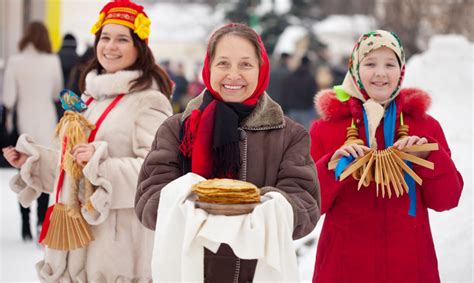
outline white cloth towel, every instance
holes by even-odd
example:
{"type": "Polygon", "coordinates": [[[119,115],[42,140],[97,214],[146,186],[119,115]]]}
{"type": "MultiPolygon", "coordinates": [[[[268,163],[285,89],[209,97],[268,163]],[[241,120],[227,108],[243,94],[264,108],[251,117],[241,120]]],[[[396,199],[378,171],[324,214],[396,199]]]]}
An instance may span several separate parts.
{"type": "Polygon", "coordinates": [[[254,282],[299,281],[296,254],[292,240],[293,224],[293,214],[291,205],[280,193],[272,192],[265,194],[270,199],[255,207],[252,213],[234,216],[211,215],[201,209],[194,207],[194,203],[186,199],[191,192],[191,185],[206,180],[197,174],[189,173],[170,183],[162,189],[159,204],[152,264],[153,281],[158,282],[174,282],[178,281],[195,282],[202,282],[204,277],[204,246],[215,253],[222,242],[228,244],[239,258],[246,259],[258,259],[254,278],[254,282]]]}

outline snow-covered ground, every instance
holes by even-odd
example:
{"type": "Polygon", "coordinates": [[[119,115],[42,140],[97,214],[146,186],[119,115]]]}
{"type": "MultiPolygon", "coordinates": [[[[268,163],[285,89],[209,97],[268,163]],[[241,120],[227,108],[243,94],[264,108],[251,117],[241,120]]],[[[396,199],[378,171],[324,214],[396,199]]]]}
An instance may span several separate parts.
{"type": "Polygon", "coordinates": [[[474,118],[473,114],[474,76],[474,43],[467,41],[464,37],[457,35],[433,36],[430,41],[428,50],[422,54],[413,56],[407,65],[406,77],[404,85],[419,87],[429,92],[432,97],[432,105],[430,114],[438,120],[443,128],[450,147],[453,159],[464,180],[464,189],[458,207],[450,211],[438,213],[430,210],[430,218],[432,231],[436,249],[442,282],[473,282],[473,235],[472,231],[473,223],[473,133],[474,118]]]}
{"type": "MultiPolygon", "coordinates": [[[[13,169],[0,169],[0,217],[1,221],[0,228],[0,282],[35,282],[37,279],[34,266],[42,257],[41,247],[34,242],[22,242],[21,237],[21,217],[18,203],[16,199],[16,194],[9,189],[8,182],[12,176],[17,172],[13,169]]],[[[31,223],[36,223],[35,214],[36,209],[33,206],[31,216],[32,216],[31,223]]],[[[32,229],[32,233],[36,235],[36,231],[32,229]]]]}

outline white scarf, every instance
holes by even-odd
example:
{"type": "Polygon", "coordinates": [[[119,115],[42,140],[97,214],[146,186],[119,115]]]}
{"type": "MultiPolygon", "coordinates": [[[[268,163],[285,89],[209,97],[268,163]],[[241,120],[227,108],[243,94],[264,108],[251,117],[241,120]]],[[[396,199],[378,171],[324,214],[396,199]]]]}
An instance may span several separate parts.
{"type": "Polygon", "coordinates": [[[194,203],[186,199],[191,191],[191,186],[205,179],[193,173],[188,173],[165,186],[161,191],[158,213],[152,264],[153,279],[157,282],[180,281],[202,282],[204,277],[204,247],[216,253],[221,243],[227,243],[239,258],[246,259],[258,259],[254,278],[254,282],[299,281],[296,255],[292,239],[293,225],[293,214],[291,206],[288,202],[280,193],[272,192],[266,194],[270,199],[257,206],[252,213],[244,215],[230,216],[211,215],[203,210],[194,207],[194,203]]]}

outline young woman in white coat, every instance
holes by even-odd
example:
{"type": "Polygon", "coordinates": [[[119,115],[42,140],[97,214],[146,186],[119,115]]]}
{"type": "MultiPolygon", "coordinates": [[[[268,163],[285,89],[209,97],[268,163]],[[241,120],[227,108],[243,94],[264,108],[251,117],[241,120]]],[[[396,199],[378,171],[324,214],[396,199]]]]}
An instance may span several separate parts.
{"type": "MultiPolygon", "coordinates": [[[[58,94],[63,86],[63,81],[60,62],[58,56],[53,54],[47,28],[40,22],[32,22],[27,26],[18,46],[20,53],[9,58],[5,71],[3,95],[3,102],[7,110],[7,130],[11,132],[12,126],[13,114],[16,110],[18,134],[28,133],[38,144],[49,147],[53,146],[54,130],[57,119],[54,101],[59,99],[58,94]]],[[[30,208],[19,205],[22,217],[22,240],[28,241],[32,239],[30,228],[30,208]]],[[[37,203],[37,226],[39,230],[43,222],[48,205],[49,199],[49,194],[41,194],[37,203]]]]}
{"type": "MultiPolygon", "coordinates": [[[[152,231],[142,226],[134,212],[134,200],[138,173],[144,158],[149,150],[155,134],[161,123],[172,114],[169,98],[172,90],[172,83],[164,71],[155,63],[152,53],[147,44],[150,22],[142,7],[127,1],[115,1],[105,5],[92,31],[95,35],[95,57],[85,71],[80,84],[83,90],[82,99],[90,103],[82,115],[90,122],[95,124],[111,105],[115,102],[97,131],[93,142],[76,145],[71,152],[75,162],[84,166],[82,172],[95,188],[89,202],[81,202],[81,214],[90,227],[94,239],[86,247],[67,251],[45,247],[45,258],[36,265],[40,281],[48,282],[151,282],[151,256],[154,236],[152,231]]],[[[12,179],[12,188],[19,193],[20,200],[28,205],[37,191],[52,192],[58,181],[58,152],[36,147],[27,136],[21,136],[16,148],[4,149],[4,155],[11,164],[21,169],[20,174],[12,179]]],[[[59,202],[66,202],[69,195],[66,176],[59,198],[59,202]]],[[[80,184],[79,196],[84,189],[80,184]]]]}

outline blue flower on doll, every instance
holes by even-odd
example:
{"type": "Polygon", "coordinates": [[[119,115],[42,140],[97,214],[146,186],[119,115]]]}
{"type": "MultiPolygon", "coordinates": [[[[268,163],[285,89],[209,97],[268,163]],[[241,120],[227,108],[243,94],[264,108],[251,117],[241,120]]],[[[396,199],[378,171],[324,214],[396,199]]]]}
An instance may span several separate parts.
{"type": "Polygon", "coordinates": [[[65,89],[60,92],[60,99],[62,107],[65,110],[70,110],[76,112],[81,112],[87,109],[87,106],[81,98],[76,94],[72,91],[68,89],[65,89]]]}

